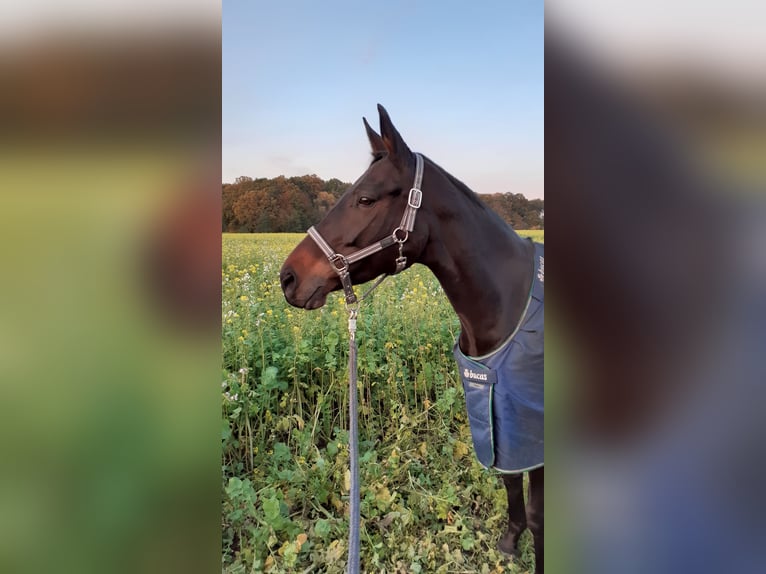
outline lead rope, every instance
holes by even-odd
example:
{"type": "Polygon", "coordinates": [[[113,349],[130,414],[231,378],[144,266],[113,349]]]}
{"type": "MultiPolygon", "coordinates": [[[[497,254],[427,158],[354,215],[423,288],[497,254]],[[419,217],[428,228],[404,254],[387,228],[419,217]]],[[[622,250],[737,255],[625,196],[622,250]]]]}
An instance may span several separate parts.
{"type": "Polygon", "coordinates": [[[360,564],[360,498],[358,438],[357,387],[357,348],[355,336],[358,313],[358,306],[347,307],[349,314],[348,324],[349,336],[349,416],[350,420],[349,431],[350,467],[350,523],[348,560],[347,569],[347,574],[359,574],[360,564]]]}
{"type": "Polygon", "coordinates": [[[347,574],[359,574],[360,568],[360,492],[359,469],[358,422],[357,371],[357,356],[356,333],[359,304],[367,298],[389,275],[382,275],[358,300],[355,304],[346,304],[349,317],[348,321],[349,341],[349,439],[350,473],[350,511],[349,544],[347,570],[347,574]]]}

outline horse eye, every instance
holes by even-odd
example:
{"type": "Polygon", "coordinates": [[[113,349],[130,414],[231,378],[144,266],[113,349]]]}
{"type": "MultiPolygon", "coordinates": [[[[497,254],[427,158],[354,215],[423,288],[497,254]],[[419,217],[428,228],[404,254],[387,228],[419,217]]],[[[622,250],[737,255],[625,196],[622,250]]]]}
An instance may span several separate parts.
{"type": "Polygon", "coordinates": [[[370,206],[374,204],[375,202],[376,201],[368,197],[363,196],[359,198],[358,203],[363,206],[370,206]]]}

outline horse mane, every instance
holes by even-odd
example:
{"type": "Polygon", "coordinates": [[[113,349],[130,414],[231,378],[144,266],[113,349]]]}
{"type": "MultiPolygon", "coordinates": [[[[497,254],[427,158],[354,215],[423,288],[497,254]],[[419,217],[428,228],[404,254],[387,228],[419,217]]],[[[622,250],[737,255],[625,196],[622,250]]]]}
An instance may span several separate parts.
{"type": "Polygon", "coordinates": [[[446,177],[451,184],[456,188],[468,199],[476,206],[483,210],[493,212],[479,197],[477,193],[472,190],[465,184],[429,158],[425,158],[446,177]]]}

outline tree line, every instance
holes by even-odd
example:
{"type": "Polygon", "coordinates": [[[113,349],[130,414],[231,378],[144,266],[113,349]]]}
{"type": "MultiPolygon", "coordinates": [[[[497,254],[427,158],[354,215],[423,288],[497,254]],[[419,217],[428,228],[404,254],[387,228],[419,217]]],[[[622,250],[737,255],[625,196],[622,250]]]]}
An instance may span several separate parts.
{"type": "MultiPolygon", "coordinates": [[[[238,177],[234,183],[227,183],[222,185],[222,232],[302,232],[322,218],[351,184],[342,182],[335,178],[326,181],[315,175],[267,178],[238,177]]],[[[496,193],[492,194],[478,194],[479,198],[495,211],[515,229],[544,229],[543,215],[544,203],[542,199],[528,199],[520,193],[496,193]]]]}

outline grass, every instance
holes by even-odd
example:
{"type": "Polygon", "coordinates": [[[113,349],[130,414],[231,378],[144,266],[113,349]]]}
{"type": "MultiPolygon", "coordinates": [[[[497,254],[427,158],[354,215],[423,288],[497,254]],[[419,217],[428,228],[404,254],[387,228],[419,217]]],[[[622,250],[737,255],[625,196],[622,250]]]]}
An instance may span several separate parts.
{"type": "MultiPolygon", "coordinates": [[[[332,294],[324,308],[309,313],[286,305],[276,276],[286,256],[303,236],[298,234],[223,234],[222,517],[224,572],[344,572],[346,558],[348,489],[347,382],[347,338],[345,309],[339,293],[332,294]]],[[[451,351],[460,326],[439,285],[428,269],[419,265],[388,281],[362,307],[358,326],[361,460],[362,568],[371,572],[431,572],[524,573],[534,565],[529,533],[522,538],[522,558],[511,565],[494,548],[506,524],[505,492],[498,477],[482,468],[475,459],[460,386],[451,351]]],[[[543,231],[520,232],[542,242],[543,231]]]]}

